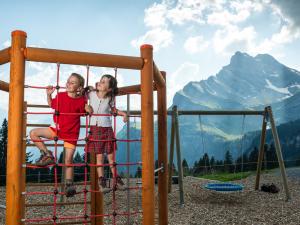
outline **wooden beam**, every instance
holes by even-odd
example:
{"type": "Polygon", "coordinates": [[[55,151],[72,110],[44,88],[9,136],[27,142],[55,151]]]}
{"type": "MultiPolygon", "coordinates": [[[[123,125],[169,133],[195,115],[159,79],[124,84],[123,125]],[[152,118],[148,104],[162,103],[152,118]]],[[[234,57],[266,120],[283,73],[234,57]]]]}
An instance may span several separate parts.
{"type": "MultiPolygon", "coordinates": [[[[167,136],[167,105],[166,86],[158,87],[157,96],[158,120],[158,135],[157,133],[158,141],[158,165],[163,168],[158,172],[158,191],[159,201],[158,205],[159,209],[159,225],[168,225],[168,159],[167,136]]],[[[166,73],[162,71],[161,73],[165,81],[166,73]]]]}
{"type": "Polygon", "coordinates": [[[166,83],[164,78],[162,74],[158,68],[155,64],[154,62],[153,64],[154,80],[158,87],[162,87],[161,88],[166,86],[166,83]]]}
{"type": "Polygon", "coordinates": [[[142,171],[142,181],[143,185],[142,190],[142,198],[143,220],[143,225],[149,225],[155,224],[155,207],[154,200],[155,202],[154,183],[154,134],[153,101],[153,47],[150,45],[142,45],[140,49],[141,53],[141,57],[145,60],[145,64],[141,72],[141,134],[142,162],[143,166],[142,171]]]}
{"type": "Polygon", "coordinates": [[[266,136],[266,128],[267,126],[266,115],[263,116],[262,128],[260,142],[260,146],[258,158],[257,169],[255,184],[255,190],[258,190],[259,188],[260,179],[262,163],[264,154],[264,148],[266,136]]]}
{"type": "MultiPolygon", "coordinates": [[[[130,86],[120,87],[119,90],[118,96],[120,96],[130,94],[140,94],[141,92],[141,85],[134,85],[130,86]]],[[[157,90],[156,84],[154,82],[153,85],[153,90],[157,90]]]]}
{"type": "Polygon", "coordinates": [[[176,147],[177,159],[178,175],[179,193],[180,201],[180,205],[182,206],[184,205],[184,201],[183,178],[183,173],[181,155],[180,137],[179,128],[179,124],[178,120],[177,107],[175,107],[175,133],[176,147]]]}
{"type": "Polygon", "coordinates": [[[9,92],[9,84],[7,82],[1,81],[0,82],[0,90],[7,92],[9,92]]]}
{"type": "Polygon", "coordinates": [[[272,111],[271,106],[269,106],[265,108],[267,110],[270,121],[271,128],[274,140],[275,148],[281,174],[284,190],[285,190],[286,198],[287,201],[291,199],[290,191],[289,190],[287,180],[286,172],[283,158],[282,153],[281,147],[280,143],[279,138],[276,127],[275,122],[272,111]]]}
{"type": "Polygon", "coordinates": [[[7,208],[6,213],[6,225],[20,225],[21,221],[22,187],[21,183],[22,177],[22,156],[23,134],[23,120],[24,90],[25,68],[25,59],[22,51],[26,46],[26,33],[22,31],[13,31],[12,34],[10,77],[9,89],[11,90],[9,97],[9,107],[8,122],[9,126],[8,131],[7,166],[6,181],[7,179],[6,192],[6,204],[7,208]]]}
{"type": "Polygon", "coordinates": [[[0,65],[7,63],[10,61],[10,49],[12,48],[8,47],[10,48],[6,48],[2,50],[0,50],[0,65]]]}
{"type": "Polygon", "coordinates": [[[125,56],[104,54],[96,53],[83,52],[63,50],[50,49],[29,47],[24,50],[24,53],[27,61],[45,62],[52,63],[70,64],[73,65],[85,65],[103,67],[119,68],[130,69],[134,69],[138,70],[142,69],[144,63],[142,57],[125,56]]]}
{"type": "Polygon", "coordinates": [[[168,185],[168,193],[171,193],[172,189],[172,182],[173,164],[174,153],[175,139],[175,106],[173,106],[172,109],[171,114],[172,112],[171,123],[171,130],[170,145],[169,162],[168,185]]]}

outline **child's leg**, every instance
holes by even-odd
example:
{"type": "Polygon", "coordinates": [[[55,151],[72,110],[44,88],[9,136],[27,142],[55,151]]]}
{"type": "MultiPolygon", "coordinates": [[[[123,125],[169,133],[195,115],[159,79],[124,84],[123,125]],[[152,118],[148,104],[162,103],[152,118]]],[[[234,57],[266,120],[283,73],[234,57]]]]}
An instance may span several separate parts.
{"type": "MultiPolygon", "coordinates": [[[[73,156],[75,151],[75,147],[73,150],[73,148],[69,148],[65,147],[65,164],[72,164],[73,162],[73,156]]],[[[66,166],[65,171],[65,179],[68,180],[73,180],[73,166],[66,166]]]]}
{"type": "Polygon", "coordinates": [[[114,161],[113,153],[109,154],[108,153],[108,158],[109,164],[111,164],[110,168],[113,176],[113,178],[117,178],[115,180],[116,184],[115,182],[116,187],[120,190],[126,190],[127,186],[125,186],[125,184],[122,179],[118,174],[117,172],[117,168],[118,167],[114,166],[113,167],[114,161]]]}
{"type": "Polygon", "coordinates": [[[110,166],[110,167],[113,177],[116,177],[117,175],[117,168],[113,166],[114,161],[113,157],[113,153],[109,154],[107,156],[110,166]]]}
{"type": "MultiPolygon", "coordinates": [[[[65,191],[66,197],[71,197],[75,195],[76,193],[76,189],[73,183],[73,172],[74,170],[72,166],[66,166],[65,171],[65,182],[66,186],[65,187],[65,191]]],[[[65,149],[65,164],[72,164],[73,162],[73,157],[75,150],[75,146],[71,145],[72,147],[70,148],[66,147],[66,141],[64,145],[65,149]]],[[[68,147],[68,144],[67,145],[68,147]]]]}
{"type": "MultiPolygon", "coordinates": [[[[97,165],[102,164],[103,164],[104,160],[104,158],[103,154],[98,154],[96,155],[97,165]]],[[[97,169],[98,177],[104,177],[104,167],[102,166],[98,166],[97,169]]]]}
{"type": "Polygon", "coordinates": [[[53,138],[54,134],[54,132],[49,128],[35,128],[30,131],[30,138],[35,141],[33,141],[34,143],[41,152],[46,153],[48,152],[48,150],[45,145],[44,142],[41,141],[41,137],[49,139],[53,138]]]}

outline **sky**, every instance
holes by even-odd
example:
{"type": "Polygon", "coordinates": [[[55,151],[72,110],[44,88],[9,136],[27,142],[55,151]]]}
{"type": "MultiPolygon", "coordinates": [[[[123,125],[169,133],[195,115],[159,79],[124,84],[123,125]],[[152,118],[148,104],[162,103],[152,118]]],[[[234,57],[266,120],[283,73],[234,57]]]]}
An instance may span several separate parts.
{"type": "MultiPolygon", "coordinates": [[[[154,59],[160,70],[167,71],[167,84],[168,106],[172,105],[172,99],[175,93],[181,89],[190,81],[200,81],[216,74],[224,66],[230,62],[230,57],[237,51],[245,52],[253,56],[262,53],[269,53],[282,63],[292,68],[300,70],[300,62],[298,58],[300,47],[300,15],[297,11],[300,7],[300,1],[294,0],[260,0],[254,1],[240,0],[161,0],[157,1],[143,0],[112,0],[108,1],[100,0],[63,0],[39,1],[35,0],[19,1],[0,1],[0,49],[10,46],[11,32],[16,29],[25,31],[27,35],[27,46],[122,55],[139,56],[141,44],[152,44],[154,48],[154,59]]],[[[55,84],[56,68],[55,64],[27,62],[25,84],[43,86],[55,84]]],[[[141,83],[139,71],[118,69],[118,81],[119,87],[141,83]]],[[[46,96],[43,90],[25,89],[25,97],[29,104],[46,104],[46,96]]],[[[82,66],[61,65],[61,84],[63,85],[71,72],[78,72],[85,76],[86,68],[82,66]]],[[[100,79],[102,73],[115,73],[112,68],[98,68],[90,67],[90,85],[100,79]]],[[[8,100],[8,94],[0,91],[0,120],[7,116],[8,100]]],[[[0,65],[0,79],[9,82],[9,65],[0,65]]],[[[140,96],[131,96],[131,109],[140,109],[140,96]]],[[[126,109],[126,97],[119,97],[117,104],[120,109],[126,109]]],[[[28,119],[33,122],[42,120],[36,117],[28,119]]]]}

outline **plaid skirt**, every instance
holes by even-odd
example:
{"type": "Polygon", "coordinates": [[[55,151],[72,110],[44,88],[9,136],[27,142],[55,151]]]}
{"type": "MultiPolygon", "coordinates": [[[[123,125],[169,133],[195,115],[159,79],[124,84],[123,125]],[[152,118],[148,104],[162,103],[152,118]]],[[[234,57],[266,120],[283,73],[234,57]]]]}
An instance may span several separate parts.
{"type": "Polygon", "coordinates": [[[114,137],[114,133],[112,127],[105,127],[91,126],[88,138],[89,141],[88,141],[86,149],[87,152],[93,152],[99,154],[104,154],[102,153],[110,154],[114,152],[114,144],[116,150],[116,142],[113,141],[114,137]]]}

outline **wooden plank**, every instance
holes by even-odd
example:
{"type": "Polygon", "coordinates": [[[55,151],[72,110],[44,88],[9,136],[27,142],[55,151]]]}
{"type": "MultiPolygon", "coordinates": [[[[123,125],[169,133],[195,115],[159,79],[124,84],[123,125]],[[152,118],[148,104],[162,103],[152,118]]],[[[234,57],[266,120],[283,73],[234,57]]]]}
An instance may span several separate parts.
{"type": "Polygon", "coordinates": [[[144,63],[142,58],[140,57],[126,56],[105,54],[84,52],[73,51],[52,49],[29,47],[24,50],[24,54],[26,58],[26,60],[31,61],[53,63],[67,64],[76,65],[85,65],[101,67],[121,68],[128,69],[134,69],[138,70],[142,69],[144,63]]]}

